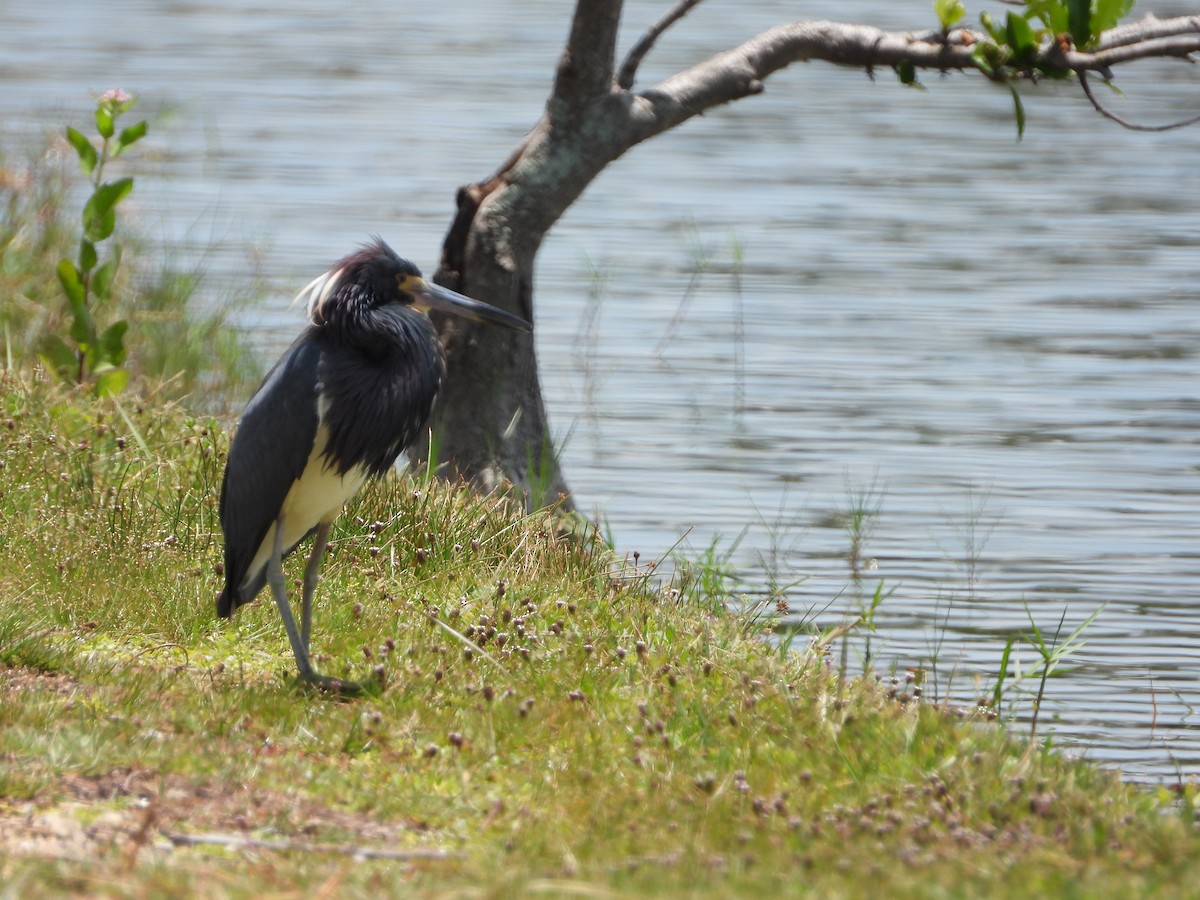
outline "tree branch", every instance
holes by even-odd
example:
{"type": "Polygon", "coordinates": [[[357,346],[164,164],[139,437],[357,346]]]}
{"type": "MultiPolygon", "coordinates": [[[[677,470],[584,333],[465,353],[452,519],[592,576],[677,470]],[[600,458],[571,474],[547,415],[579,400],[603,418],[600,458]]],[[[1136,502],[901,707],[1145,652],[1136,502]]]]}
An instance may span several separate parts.
{"type": "Polygon", "coordinates": [[[571,31],[557,70],[555,83],[548,107],[551,122],[583,113],[595,101],[610,93],[612,89],[616,42],[622,7],[622,0],[577,0],[571,31]]]}
{"type": "Polygon", "coordinates": [[[1195,116],[1188,119],[1162,125],[1144,125],[1132,122],[1118,115],[1107,108],[1101,103],[1092,91],[1086,72],[1079,72],[1079,78],[1084,94],[1098,113],[1125,128],[1131,130],[1147,132],[1160,132],[1182,128],[1200,123],[1200,115],[1195,116]]]}
{"type": "Polygon", "coordinates": [[[462,854],[438,849],[415,849],[405,850],[365,847],[347,844],[325,844],[286,840],[268,840],[258,839],[239,834],[208,833],[204,834],[165,833],[166,839],[176,846],[219,846],[239,850],[264,850],[282,852],[321,853],[361,858],[400,861],[454,861],[462,858],[462,854]]]}
{"type": "Polygon", "coordinates": [[[630,89],[633,85],[638,67],[643,59],[653,47],[659,36],[701,2],[701,0],[678,0],[675,6],[666,13],[643,34],[629,52],[620,69],[617,81],[618,87],[624,90],[630,89]]]}
{"type": "MultiPolygon", "coordinates": [[[[984,33],[958,28],[946,35],[941,33],[889,32],[869,26],[822,22],[805,22],[780,25],[635,95],[630,105],[630,116],[636,123],[634,144],[672,128],[705,110],[763,91],[763,79],[792,63],[818,60],[870,70],[877,66],[912,65],[915,69],[935,71],[981,69],[972,55],[979,43],[991,40],[984,33]]],[[[1200,51],[1200,16],[1160,20],[1149,17],[1136,25],[1124,26],[1112,41],[1096,52],[1062,51],[1056,44],[1046,43],[1026,65],[1031,69],[1083,73],[1092,71],[1107,75],[1112,67],[1143,59],[1180,57],[1200,51]]]]}
{"type": "Polygon", "coordinates": [[[1147,14],[1144,18],[1136,22],[1118,26],[1105,33],[1098,42],[1098,49],[1105,50],[1115,47],[1168,37],[1183,35],[1192,32],[1200,31],[1200,16],[1187,16],[1161,20],[1152,14],[1147,14]]]}
{"type": "Polygon", "coordinates": [[[1129,43],[1124,43],[1091,53],[1074,51],[1063,54],[1063,67],[1077,72],[1094,71],[1102,73],[1116,65],[1152,58],[1186,58],[1190,53],[1200,52],[1200,18],[1193,18],[1195,31],[1166,37],[1156,37],[1129,43]]]}
{"type": "Polygon", "coordinates": [[[975,67],[971,59],[972,46],[956,36],[961,43],[923,41],[918,34],[887,32],[874,27],[826,22],[803,22],[777,26],[755,36],[738,47],[715,56],[636,95],[643,102],[634,104],[633,114],[640,124],[639,141],[671,128],[708,109],[763,91],[763,80],[775,72],[797,62],[820,60],[867,69],[879,65],[893,65],[907,59],[919,68],[949,69],[975,67]]]}

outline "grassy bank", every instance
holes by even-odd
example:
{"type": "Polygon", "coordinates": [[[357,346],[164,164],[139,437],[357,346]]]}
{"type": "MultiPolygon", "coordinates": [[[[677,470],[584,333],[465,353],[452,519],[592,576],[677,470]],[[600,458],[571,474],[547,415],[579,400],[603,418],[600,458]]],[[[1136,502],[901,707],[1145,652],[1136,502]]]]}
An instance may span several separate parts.
{"type": "Polygon", "coordinates": [[[228,623],[215,618],[220,548],[215,503],[227,440],[224,428],[173,406],[126,398],[121,409],[9,372],[0,391],[0,895],[253,896],[281,892],[345,896],[397,894],[800,895],[1194,895],[1195,836],[1190,805],[1170,806],[1087,764],[1067,762],[993,726],[887,696],[871,682],[840,683],[818,653],[780,653],[702,593],[661,586],[601,550],[561,541],[545,516],[523,517],[503,502],[408,476],[366,490],[336,527],[316,612],[313,644],[319,669],[356,678],[378,670],[387,684],[376,696],[348,703],[319,698],[290,686],[291,657],[277,613],[265,595],[228,623]]]}

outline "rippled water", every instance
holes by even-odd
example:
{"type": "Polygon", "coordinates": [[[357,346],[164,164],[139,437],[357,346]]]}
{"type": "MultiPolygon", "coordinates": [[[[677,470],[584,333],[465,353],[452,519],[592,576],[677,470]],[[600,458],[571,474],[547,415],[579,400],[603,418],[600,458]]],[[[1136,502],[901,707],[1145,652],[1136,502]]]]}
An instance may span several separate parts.
{"type": "MultiPolygon", "coordinates": [[[[926,77],[926,92],[902,89],[891,76],[802,64],[771,79],[767,91],[637,148],[603,175],[553,232],[539,259],[537,341],[551,414],[581,506],[604,516],[618,544],[656,558],[679,540],[695,555],[715,541],[757,597],[781,581],[797,619],[812,607],[821,625],[834,625],[882,580],[887,591],[870,650],[880,671],[935,667],[939,694],[965,703],[991,687],[1008,634],[1030,629],[1024,605],[1042,630],[1070,629],[1103,606],[1069,677],[1051,683],[1043,719],[1059,743],[1147,779],[1200,772],[1200,588],[1200,128],[1160,135],[1129,134],[1102,120],[1067,86],[1027,91],[1028,133],[1017,144],[1008,93],[960,76],[926,77]],[[865,508],[862,584],[850,579],[848,516],[865,508]]],[[[300,327],[289,297],[327,263],[374,231],[432,269],[458,185],[489,174],[540,112],[567,22],[561,2],[469,2],[411,10],[372,0],[336,12],[314,0],[4,3],[1,114],[8,137],[86,115],[89,92],[117,85],[140,92],[146,111],[161,110],[136,196],[144,227],[203,255],[215,296],[257,271],[275,288],[269,303],[243,318],[272,357],[300,327]]],[[[725,3],[709,0],[664,41],[642,70],[645,84],[769,25],[798,15],[927,26],[927,2],[725,3]]],[[[1200,96],[1188,67],[1162,64],[1123,74],[1111,102],[1132,117],[1156,122],[1195,112],[1200,96]]],[[[626,11],[629,37],[665,5],[641,0],[626,11]]]]}

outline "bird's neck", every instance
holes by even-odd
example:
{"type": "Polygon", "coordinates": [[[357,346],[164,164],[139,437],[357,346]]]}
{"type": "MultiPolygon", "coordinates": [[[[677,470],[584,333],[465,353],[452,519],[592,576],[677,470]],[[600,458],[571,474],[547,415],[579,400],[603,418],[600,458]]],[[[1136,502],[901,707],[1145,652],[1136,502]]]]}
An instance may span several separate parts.
{"type": "Polygon", "coordinates": [[[389,355],[393,353],[410,354],[416,347],[428,345],[431,340],[436,341],[436,334],[431,323],[423,313],[399,304],[388,304],[374,308],[361,303],[343,307],[326,321],[321,330],[329,340],[372,356],[389,355]]]}

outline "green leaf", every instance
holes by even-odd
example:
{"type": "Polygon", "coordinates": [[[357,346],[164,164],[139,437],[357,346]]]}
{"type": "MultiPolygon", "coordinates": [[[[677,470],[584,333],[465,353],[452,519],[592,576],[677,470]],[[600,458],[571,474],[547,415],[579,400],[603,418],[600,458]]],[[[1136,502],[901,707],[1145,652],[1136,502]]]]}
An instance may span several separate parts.
{"type": "Polygon", "coordinates": [[[1017,127],[1018,142],[1022,140],[1026,122],[1025,112],[1022,101],[1019,94],[1014,86],[1010,84],[1009,87],[1014,103],[1014,111],[1017,127]]]}
{"type": "Polygon", "coordinates": [[[97,242],[110,236],[115,228],[115,214],[113,209],[118,202],[132,191],[134,179],[127,177],[117,181],[103,184],[96,189],[85,205],[83,212],[83,223],[86,237],[97,242]]]}
{"type": "Polygon", "coordinates": [[[93,343],[82,343],[79,345],[84,357],[83,366],[84,372],[95,372],[98,365],[101,361],[98,347],[93,343]]]}
{"type": "Polygon", "coordinates": [[[935,0],[934,7],[940,23],[943,30],[947,30],[961,20],[965,14],[965,7],[961,0],[935,0]]]}
{"type": "Polygon", "coordinates": [[[1095,0],[1095,7],[1091,15],[1090,25],[1093,34],[1099,34],[1114,27],[1129,14],[1135,4],[1135,0],[1095,0]]]}
{"type": "Polygon", "coordinates": [[[99,133],[103,138],[107,139],[112,137],[114,133],[114,127],[113,118],[110,112],[106,109],[102,107],[98,107],[95,112],[95,122],[99,133]]]}
{"type": "Polygon", "coordinates": [[[83,283],[81,274],[74,264],[69,259],[63,259],[58,265],[56,272],[60,283],[72,308],[84,306],[86,293],[83,283]]]}
{"type": "Polygon", "coordinates": [[[86,306],[73,307],[72,306],[73,318],[69,331],[69,336],[81,349],[86,350],[94,342],[95,330],[95,324],[90,312],[86,306]]]}
{"type": "Polygon", "coordinates": [[[997,23],[988,12],[984,12],[980,14],[980,22],[988,32],[997,45],[1001,45],[1007,43],[1007,37],[1006,30],[997,23]]]}
{"type": "Polygon", "coordinates": [[[916,68],[912,61],[906,59],[900,61],[896,67],[896,71],[902,84],[909,86],[918,86],[916,68]]]}
{"type": "Polygon", "coordinates": [[[147,122],[143,120],[137,124],[124,129],[119,133],[112,156],[118,156],[147,134],[148,128],[147,122]]]}
{"type": "Polygon", "coordinates": [[[1069,27],[1068,12],[1063,0],[1027,0],[1026,5],[1028,13],[1039,20],[1055,35],[1067,32],[1069,27]]]}
{"type": "Polygon", "coordinates": [[[106,397],[118,395],[124,391],[129,381],[129,374],[127,370],[120,368],[111,368],[99,375],[95,383],[94,392],[97,397],[106,397]]]}
{"type": "Polygon", "coordinates": [[[1007,42],[1016,57],[1024,59],[1029,57],[1036,49],[1036,39],[1027,19],[1009,10],[1006,21],[1006,32],[1007,42]]]}
{"type": "Polygon", "coordinates": [[[1010,656],[1017,639],[1015,635],[1009,637],[1002,654],[999,673],[993,690],[992,707],[998,710],[1002,700],[1005,680],[1008,674],[1010,656]]]}
{"type": "Polygon", "coordinates": [[[100,362],[119,367],[124,361],[127,353],[123,340],[129,324],[126,320],[120,320],[109,326],[99,337],[97,343],[98,354],[100,362]]]}
{"type": "Polygon", "coordinates": [[[91,283],[92,291],[99,300],[107,300],[110,294],[113,281],[119,265],[119,260],[115,255],[94,271],[91,283]]]}
{"type": "Polygon", "coordinates": [[[77,368],[78,362],[75,352],[57,335],[47,335],[42,340],[38,355],[44,365],[64,378],[72,377],[77,368]]]}
{"type": "Polygon", "coordinates": [[[82,133],[69,126],[66,129],[66,136],[69,142],[75,150],[79,158],[81,167],[85,175],[90,175],[93,171],[98,162],[98,155],[96,149],[82,133]]]}
{"type": "Polygon", "coordinates": [[[126,177],[113,182],[104,183],[97,188],[88,202],[99,212],[107,211],[112,208],[133,190],[133,177],[126,177]]]}
{"type": "Polygon", "coordinates": [[[995,68],[992,62],[992,58],[996,49],[994,44],[980,42],[982,43],[977,44],[971,54],[971,58],[977,67],[986,75],[990,77],[994,74],[995,68]]]}
{"type": "Polygon", "coordinates": [[[102,213],[90,212],[85,209],[84,228],[86,236],[90,239],[97,242],[108,238],[114,232],[116,220],[115,212],[110,209],[102,213]]]}
{"type": "Polygon", "coordinates": [[[1092,36],[1091,27],[1091,0],[1066,0],[1068,15],[1068,27],[1077,48],[1082,48],[1090,42],[1092,36]]]}
{"type": "Polygon", "coordinates": [[[83,272],[87,272],[94,268],[97,262],[97,253],[93,242],[85,237],[81,239],[79,254],[79,269],[83,272]]]}

